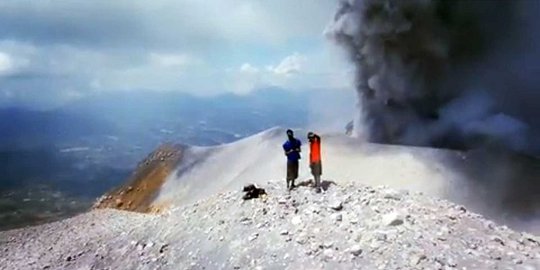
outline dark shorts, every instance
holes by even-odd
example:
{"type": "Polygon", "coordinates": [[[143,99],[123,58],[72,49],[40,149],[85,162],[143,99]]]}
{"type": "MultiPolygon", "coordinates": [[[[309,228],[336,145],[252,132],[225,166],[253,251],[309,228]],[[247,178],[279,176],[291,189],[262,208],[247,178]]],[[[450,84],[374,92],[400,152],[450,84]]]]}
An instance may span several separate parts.
{"type": "Polygon", "coordinates": [[[299,177],[298,176],[299,162],[297,161],[288,161],[287,164],[287,180],[294,180],[299,177]]]}
{"type": "Polygon", "coordinates": [[[323,175],[322,174],[322,166],[321,162],[317,162],[315,163],[311,163],[310,166],[312,175],[317,176],[323,175]]]}

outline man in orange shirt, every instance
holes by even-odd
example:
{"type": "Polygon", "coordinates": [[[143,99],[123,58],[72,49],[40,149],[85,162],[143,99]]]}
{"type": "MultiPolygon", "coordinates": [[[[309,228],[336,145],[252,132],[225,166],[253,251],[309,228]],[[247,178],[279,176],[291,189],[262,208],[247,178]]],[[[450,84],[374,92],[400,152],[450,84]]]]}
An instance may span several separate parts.
{"type": "Polygon", "coordinates": [[[316,134],[312,132],[309,132],[307,137],[310,144],[310,164],[311,172],[314,178],[316,191],[317,193],[321,193],[321,177],[322,173],[321,154],[321,137],[316,134]]]}

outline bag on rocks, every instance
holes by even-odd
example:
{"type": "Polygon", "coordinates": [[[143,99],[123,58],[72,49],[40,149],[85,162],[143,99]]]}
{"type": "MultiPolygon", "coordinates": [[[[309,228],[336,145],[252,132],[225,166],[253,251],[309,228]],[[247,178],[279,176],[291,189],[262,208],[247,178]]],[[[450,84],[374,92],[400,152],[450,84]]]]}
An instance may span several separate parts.
{"type": "Polygon", "coordinates": [[[258,198],[262,195],[267,193],[266,192],[263,188],[257,188],[254,184],[250,184],[246,186],[244,186],[243,191],[247,193],[243,196],[243,200],[248,200],[256,198],[258,198]]]}

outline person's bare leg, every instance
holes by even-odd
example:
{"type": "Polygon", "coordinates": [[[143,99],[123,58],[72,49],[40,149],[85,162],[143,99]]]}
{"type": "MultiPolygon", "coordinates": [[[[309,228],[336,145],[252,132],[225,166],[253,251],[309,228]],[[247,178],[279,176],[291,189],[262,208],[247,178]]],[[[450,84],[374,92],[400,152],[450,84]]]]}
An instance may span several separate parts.
{"type": "Polygon", "coordinates": [[[315,184],[316,192],[320,192],[321,190],[320,175],[314,175],[315,184]]]}
{"type": "Polygon", "coordinates": [[[293,190],[291,189],[295,188],[295,180],[297,179],[298,175],[299,166],[298,162],[296,162],[292,164],[292,173],[291,182],[289,188],[289,190],[293,190]]]}

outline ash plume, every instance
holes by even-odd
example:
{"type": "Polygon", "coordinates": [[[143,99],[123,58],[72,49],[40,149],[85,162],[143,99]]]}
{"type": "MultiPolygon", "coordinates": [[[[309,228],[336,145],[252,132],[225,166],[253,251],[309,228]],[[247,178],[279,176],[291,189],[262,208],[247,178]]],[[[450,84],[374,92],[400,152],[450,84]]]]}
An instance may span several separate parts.
{"type": "Polygon", "coordinates": [[[355,122],[355,132],[365,134],[368,140],[375,142],[407,144],[466,149],[489,144],[532,154],[540,153],[537,138],[540,133],[540,90],[540,24],[538,20],[540,1],[461,1],[439,0],[342,0],[332,22],[324,33],[345,49],[356,69],[355,87],[358,93],[361,124],[355,122]]]}

